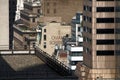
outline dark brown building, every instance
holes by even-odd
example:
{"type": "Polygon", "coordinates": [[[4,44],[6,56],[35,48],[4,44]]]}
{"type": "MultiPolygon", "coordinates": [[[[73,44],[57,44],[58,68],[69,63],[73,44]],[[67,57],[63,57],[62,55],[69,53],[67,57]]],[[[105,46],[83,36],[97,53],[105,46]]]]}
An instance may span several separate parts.
{"type": "Polygon", "coordinates": [[[83,6],[83,0],[43,0],[42,3],[42,12],[43,16],[50,17],[61,17],[62,18],[62,22],[68,23],[67,24],[71,22],[72,17],[75,16],[76,12],[82,12],[83,6]]]}

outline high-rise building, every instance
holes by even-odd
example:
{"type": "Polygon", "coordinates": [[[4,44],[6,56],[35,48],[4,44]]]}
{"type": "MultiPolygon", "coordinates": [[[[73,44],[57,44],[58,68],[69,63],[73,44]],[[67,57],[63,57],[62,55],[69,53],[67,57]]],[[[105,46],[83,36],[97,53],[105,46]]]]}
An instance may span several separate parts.
{"type": "Polygon", "coordinates": [[[83,7],[83,0],[42,0],[42,12],[43,16],[50,17],[61,17],[63,23],[65,23],[69,24],[70,23],[72,18],[76,13],[76,12],[80,11],[81,13],[83,10],[82,11],[83,7]]]}
{"type": "Polygon", "coordinates": [[[72,25],[71,30],[71,40],[69,39],[71,41],[67,41],[67,43],[66,48],[69,53],[68,58],[69,63],[69,67],[73,70],[77,69],[76,68],[76,64],[79,62],[82,62],[83,60],[83,54],[82,56],[83,50],[83,45],[82,47],[83,41],[82,33],[83,31],[83,26],[81,25],[82,23],[82,13],[76,13],[76,16],[72,19],[71,24],[72,25]]]}
{"type": "Polygon", "coordinates": [[[120,1],[116,0],[84,0],[84,4],[83,19],[83,36],[84,40],[83,45],[83,63],[81,63],[77,64],[77,66],[76,73],[80,80],[119,80],[120,78],[120,66],[119,62],[120,48],[120,34],[119,36],[120,30],[120,15],[119,17],[120,11],[120,1]]]}
{"type": "Polygon", "coordinates": [[[1,18],[0,23],[1,27],[0,28],[1,28],[0,35],[0,49],[12,49],[13,35],[13,28],[12,28],[15,16],[16,6],[16,0],[0,0],[0,20],[1,18]]]}

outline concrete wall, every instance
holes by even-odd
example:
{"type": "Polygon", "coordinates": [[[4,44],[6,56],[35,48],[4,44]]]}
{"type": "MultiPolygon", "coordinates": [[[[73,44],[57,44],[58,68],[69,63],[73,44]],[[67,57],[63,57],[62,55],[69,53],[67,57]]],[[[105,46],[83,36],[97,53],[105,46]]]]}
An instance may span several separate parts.
{"type": "Polygon", "coordinates": [[[39,45],[40,48],[44,51],[50,54],[51,56],[53,54],[55,47],[56,43],[58,45],[62,45],[62,37],[65,36],[66,36],[66,34],[70,35],[71,33],[71,26],[67,25],[62,25],[59,23],[47,23],[49,24],[45,24],[47,25],[43,27],[42,30],[42,36],[41,41],[39,45]],[[44,40],[44,35],[46,35],[46,40],[44,40]],[[46,45],[46,48],[44,48],[44,45],[46,45]],[[43,31],[46,29],[46,32],[43,31]]]}
{"type": "Polygon", "coordinates": [[[9,47],[9,0],[0,0],[0,49],[8,49],[9,47]],[[3,47],[3,45],[4,45],[4,46],[3,47]],[[2,47],[1,48],[1,46],[2,46],[2,47]]]}

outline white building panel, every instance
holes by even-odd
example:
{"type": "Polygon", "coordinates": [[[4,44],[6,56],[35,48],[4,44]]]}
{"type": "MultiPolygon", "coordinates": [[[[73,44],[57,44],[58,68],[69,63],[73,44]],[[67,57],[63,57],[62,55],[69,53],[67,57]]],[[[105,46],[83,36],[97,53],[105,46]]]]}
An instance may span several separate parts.
{"type": "Polygon", "coordinates": [[[1,48],[0,46],[1,51],[3,49],[9,49],[9,0],[0,0],[0,20],[1,18],[0,23],[0,44],[1,48]],[[5,46],[7,47],[4,47],[5,46]]]}
{"type": "Polygon", "coordinates": [[[77,51],[75,52],[79,51],[83,51],[83,47],[70,47],[72,48],[69,50],[73,51],[77,51]]]}
{"type": "Polygon", "coordinates": [[[83,51],[83,47],[81,46],[82,47],[72,46],[67,46],[67,50],[71,51],[72,53],[72,51],[76,52],[81,51],[79,52],[83,51]]]}
{"type": "Polygon", "coordinates": [[[72,55],[71,60],[72,61],[83,61],[83,56],[75,56],[73,57],[72,55]]]}
{"type": "Polygon", "coordinates": [[[73,70],[77,69],[76,68],[75,64],[74,66],[71,66],[72,71],[73,70]]]}
{"type": "Polygon", "coordinates": [[[83,38],[82,37],[78,37],[78,41],[81,42],[83,42],[83,38]]]}

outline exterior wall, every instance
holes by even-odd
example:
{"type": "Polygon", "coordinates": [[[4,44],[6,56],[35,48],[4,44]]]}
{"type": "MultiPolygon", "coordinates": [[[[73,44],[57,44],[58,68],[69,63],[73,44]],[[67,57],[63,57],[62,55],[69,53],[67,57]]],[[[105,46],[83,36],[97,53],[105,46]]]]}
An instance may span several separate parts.
{"type": "Polygon", "coordinates": [[[25,2],[24,5],[24,10],[21,11],[21,15],[24,15],[22,16],[21,16],[21,20],[23,20],[24,24],[30,28],[35,28],[38,24],[39,21],[38,20],[39,17],[38,17],[41,13],[41,6],[40,5],[42,4],[35,2],[31,2],[33,3],[27,2],[25,2]],[[33,23],[33,17],[35,19],[33,23]],[[39,5],[36,5],[37,4],[39,5]],[[26,6],[27,6],[27,7],[26,8],[26,6]],[[39,11],[38,12],[38,10],[39,10],[39,11]],[[25,16],[25,17],[24,18],[24,16],[25,16]]]}
{"type": "Polygon", "coordinates": [[[15,31],[14,32],[14,49],[24,49],[24,41],[25,43],[23,35],[21,35],[15,31]]]}
{"type": "Polygon", "coordinates": [[[63,22],[61,21],[61,17],[50,17],[42,16],[39,18],[39,22],[42,23],[49,23],[54,21],[59,23],[63,22]]]}
{"type": "Polygon", "coordinates": [[[83,0],[43,0],[42,5],[43,5],[42,8],[42,12],[44,16],[49,16],[54,17],[52,16],[56,17],[54,16],[59,17],[63,18],[62,19],[62,22],[68,23],[67,24],[71,22],[72,17],[74,16],[76,12],[82,12],[83,6],[83,0]]]}
{"type": "Polygon", "coordinates": [[[42,28],[42,34],[41,41],[39,45],[40,48],[44,51],[50,54],[50,55],[54,55],[53,54],[55,48],[55,44],[56,45],[59,44],[57,45],[62,45],[62,37],[65,36],[67,35],[65,34],[69,34],[70,36],[71,32],[71,26],[66,25],[62,25],[59,23],[48,23],[43,27],[42,28]],[[46,40],[44,40],[44,35],[46,35],[46,40]],[[46,45],[46,48],[44,48],[44,45],[46,45]],[[46,29],[46,32],[43,31],[46,29]]]}
{"type": "Polygon", "coordinates": [[[101,29],[115,28],[115,25],[112,25],[115,23],[95,23],[97,22],[96,19],[97,18],[106,18],[113,17],[114,19],[115,15],[113,12],[108,13],[104,12],[100,14],[99,12],[96,12],[96,7],[100,7],[100,6],[102,7],[109,6],[109,5],[114,7],[114,0],[113,2],[111,1],[106,1],[108,2],[103,1],[97,2],[98,1],[94,1],[90,3],[90,2],[89,0],[87,4],[85,2],[84,5],[87,5],[91,6],[90,4],[93,4],[92,7],[93,5],[92,10],[93,8],[92,13],[92,15],[86,13],[89,13],[86,11],[84,11],[86,17],[87,16],[92,17],[92,23],[85,21],[84,21],[83,25],[86,27],[92,28],[92,32],[90,35],[88,32],[84,32],[83,34],[85,38],[86,37],[92,39],[92,42],[89,43],[90,42],[84,42],[85,47],[88,48],[89,48],[90,52],[91,51],[93,52],[91,53],[86,52],[88,53],[87,55],[84,50],[84,54],[85,58],[84,63],[88,66],[93,68],[97,68],[101,67],[99,66],[100,65],[105,67],[102,68],[115,68],[115,62],[113,65],[109,66],[109,63],[106,61],[104,61],[104,59],[109,60],[111,60],[111,63],[113,63],[115,59],[115,57],[113,56],[97,56],[97,55],[96,51],[99,50],[115,50],[114,45],[96,45],[96,40],[100,39],[99,40],[111,39],[115,39],[114,36],[114,34],[104,34],[100,35],[102,34],[98,34],[96,33],[96,29],[98,29],[103,28],[101,29]],[[95,47],[91,49],[91,47],[93,46],[95,47]],[[95,65],[99,62],[101,62],[97,65],[95,65]],[[103,59],[98,59],[100,58],[105,58],[103,59]],[[102,36],[104,35],[104,37],[100,37],[102,36]],[[92,43],[92,46],[90,44],[92,43]],[[104,25],[102,26],[99,25],[104,25]],[[110,59],[112,58],[113,60],[110,59]],[[108,63],[108,66],[105,65],[107,65],[108,63]],[[94,63],[91,63],[92,62],[94,63]]]}
{"type": "MultiPolygon", "coordinates": [[[[116,32],[116,37],[115,35],[116,40],[115,44],[116,54],[115,52],[116,56],[116,68],[117,66],[116,73],[117,73],[116,78],[120,79],[120,42],[119,44],[120,40],[120,32],[119,34],[120,30],[119,32],[120,28],[120,24],[119,20],[117,21],[116,22],[116,26],[115,24],[116,28],[115,30],[116,32]]],[[[118,6],[120,6],[120,2],[118,1],[116,1],[115,5],[117,6],[116,9],[117,7],[115,16],[116,18],[120,18],[120,11],[117,11],[120,7],[118,6]]]]}
{"type": "Polygon", "coordinates": [[[9,49],[9,0],[0,0],[0,20],[1,18],[0,23],[0,31],[1,29],[0,34],[0,49],[9,49]]]}
{"type": "MultiPolygon", "coordinates": [[[[25,1],[24,4],[24,8],[25,9],[21,10],[20,14],[21,14],[19,22],[17,20],[14,28],[15,29],[14,32],[14,41],[15,49],[33,49],[33,45],[34,45],[36,40],[36,36],[37,32],[35,30],[38,24],[38,18],[40,17],[38,17],[40,14],[41,5],[39,1],[36,2],[36,1],[31,2],[27,1],[24,0],[25,1]],[[23,25],[23,29],[19,28],[22,26],[20,25],[23,25]],[[22,23],[19,23],[20,22],[22,23]],[[17,29],[19,30],[16,30],[17,29]]],[[[20,2],[23,2],[23,0],[22,1],[20,2]]]]}
{"type": "MultiPolygon", "coordinates": [[[[115,37],[115,32],[114,32],[116,27],[115,25],[115,21],[116,13],[114,9],[113,12],[110,8],[111,11],[105,11],[101,10],[101,12],[97,11],[98,6],[99,7],[102,7],[106,9],[106,7],[113,7],[115,10],[116,5],[115,4],[116,1],[99,1],[93,0],[91,1],[85,0],[84,5],[84,9],[83,14],[84,20],[83,22],[84,30],[83,34],[84,40],[83,46],[84,45],[83,59],[83,64],[79,64],[77,69],[76,70],[77,73],[80,78],[80,80],[90,80],[103,79],[115,80],[117,78],[116,75],[117,74],[116,69],[119,71],[116,67],[116,58],[117,60],[115,53],[116,52],[115,45],[116,38],[115,37]],[[109,22],[109,20],[103,21],[99,21],[98,18],[104,19],[107,18],[112,18],[112,21],[109,22]],[[111,30],[109,33],[102,33],[103,30],[113,29],[113,33],[111,30]],[[107,40],[107,42],[98,44],[97,40],[107,40]],[[100,33],[97,32],[98,29],[104,29],[100,31],[100,33]],[[82,72],[81,68],[83,68],[85,69],[83,74],[82,72]],[[106,43],[110,40],[114,40],[112,42],[108,43],[106,43]],[[86,7],[91,7],[91,11],[86,7]],[[91,32],[85,30],[91,29],[91,32]],[[104,51],[112,51],[110,52],[105,52],[104,54],[104,51]],[[101,51],[101,53],[96,52],[98,51],[101,51]],[[90,19],[91,17],[91,21],[90,19]]],[[[120,75],[119,73],[118,75],[120,75]]]]}

